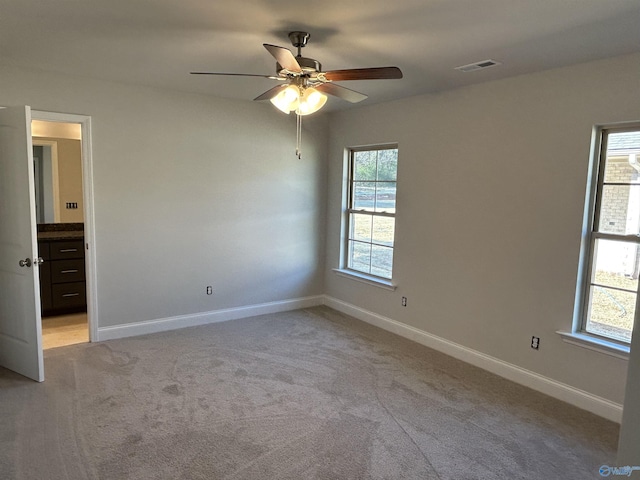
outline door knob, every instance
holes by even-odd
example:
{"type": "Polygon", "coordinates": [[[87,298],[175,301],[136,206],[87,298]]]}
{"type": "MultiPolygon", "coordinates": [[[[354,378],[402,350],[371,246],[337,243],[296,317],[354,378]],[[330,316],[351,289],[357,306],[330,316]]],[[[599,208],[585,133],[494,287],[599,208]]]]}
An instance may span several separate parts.
{"type": "Polygon", "coordinates": [[[20,267],[31,267],[32,263],[30,258],[26,258],[25,260],[20,260],[19,263],[20,267]]]}
{"type": "Polygon", "coordinates": [[[44,263],[44,259],[41,257],[36,257],[38,258],[34,258],[33,263],[36,266],[38,266],[44,263]]]}

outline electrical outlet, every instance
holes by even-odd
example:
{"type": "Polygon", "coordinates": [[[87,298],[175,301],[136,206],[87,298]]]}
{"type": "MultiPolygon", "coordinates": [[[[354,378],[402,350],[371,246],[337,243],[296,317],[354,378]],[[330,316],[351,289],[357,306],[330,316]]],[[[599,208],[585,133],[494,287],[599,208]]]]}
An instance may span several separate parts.
{"type": "Polygon", "coordinates": [[[531,343],[531,348],[537,350],[539,349],[540,338],[535,336],[532,336],[531,343]]]}
{"type": "Polygon", "coordinates": [[[407,297],[402,297],[402,306],[405,307],[407,306],[407,297]]]}
{"type": "Polygon", "coordinates": [[[212,295],[213,291],[212,286],[207,286],[206,289],[206,294],[208,295],[212,295]]]}

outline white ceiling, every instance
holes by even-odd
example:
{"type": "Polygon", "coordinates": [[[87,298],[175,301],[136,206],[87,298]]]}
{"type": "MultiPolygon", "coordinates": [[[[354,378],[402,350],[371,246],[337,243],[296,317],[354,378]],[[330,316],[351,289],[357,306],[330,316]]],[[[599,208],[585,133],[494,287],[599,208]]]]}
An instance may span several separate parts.
{"type": "MultiPolygon", "coordinates": [[[[597,59],[640,51],[640,0],[323,0],[318,2],[279,0],[0,0],[0,63],[37,68],[78,75],[249,100],[275,85],[270,79],[190,76],[188,71],[208,71],[274,74],[275,61],[262,46],[263,42],[292,48],[286,34],[293,30],[306,30],[312,35],[302,55],[320,60],[324,70],[396,65],[404,72],[403,80],[378,80],[341,83],[370,96],[361,105],[457,87],[597,59]],[[470,73],[461,73],[453,67],[488,59],[498,60],[502,65],[470,73]]],[[[345,101],[331,99],[328,110],[350,107],[345,101]]]]}

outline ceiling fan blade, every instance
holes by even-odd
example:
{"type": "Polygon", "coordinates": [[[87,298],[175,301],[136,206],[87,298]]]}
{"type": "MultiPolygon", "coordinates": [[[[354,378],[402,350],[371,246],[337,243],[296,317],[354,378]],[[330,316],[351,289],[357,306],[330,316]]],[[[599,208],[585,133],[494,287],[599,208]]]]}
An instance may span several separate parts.
{"type": "Polygon", "coordinates": [[[277,93],[283,89],[288,87],[288,83],[284,85],[279,85],[272,88],[268,90],[254,99],[254,101],[268,100],[269,99],[273,98],[277,93]]]}
{"type": "Polygon", "coordinates": [[[229,76],[236,76],[255,77],[259,77],[271,79],[276,80],[285,80],[285,78],[281,77],[266,75],[253,74],[233,73],[208,72],[207,72],[190,72],[190,74],[195,75],[206,75],[229,76]]]}
{"type": "Polygon", "coordinates": [[[314,87],[315,89],[324,93],[332,95],[352,103],[357,103],[369,97],[366,95],[342,86],[331,83],[324,83],[314,87]]]}
{"type": "Polygon", "coordinates": [[[277,61],[280,66],[291,72],[299,73],[303,71],[302,70],[295,57],[290,50],[285,48],[268,44],[262,44],[277,61]]]}
{"type": "Polygon", "coordinates": [[[332,81],[360,80],[381,79],[399,79],[403,77],[402,71],[397,67],[377,67],[373,68],[350,69],[342,70],[336,70],[325,72],[324,75],[327,80],[332,81]]]}

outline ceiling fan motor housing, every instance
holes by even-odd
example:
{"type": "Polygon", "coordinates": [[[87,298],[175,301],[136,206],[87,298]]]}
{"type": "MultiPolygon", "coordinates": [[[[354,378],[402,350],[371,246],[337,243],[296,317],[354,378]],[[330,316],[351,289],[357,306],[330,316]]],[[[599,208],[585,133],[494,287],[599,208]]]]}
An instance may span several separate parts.
{"type": "MultiPolygon", "coordinates": [[[[316,73],[321,71],[321,63],[314,59],[298,56],[296,60],[300,66],[304,74],[311,74],[316,73]]],[[[278,62],[276,65],[276,69],[279,74],[286,74],[287,70],[282,67],[278,62]]]]}

